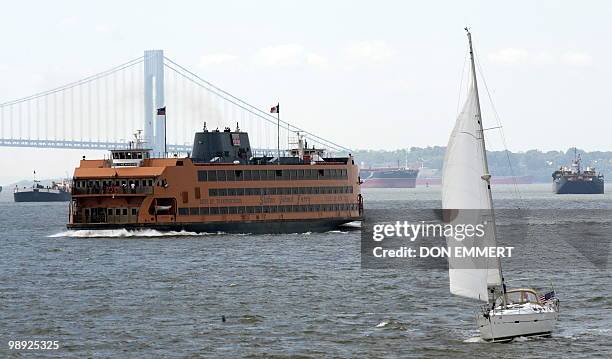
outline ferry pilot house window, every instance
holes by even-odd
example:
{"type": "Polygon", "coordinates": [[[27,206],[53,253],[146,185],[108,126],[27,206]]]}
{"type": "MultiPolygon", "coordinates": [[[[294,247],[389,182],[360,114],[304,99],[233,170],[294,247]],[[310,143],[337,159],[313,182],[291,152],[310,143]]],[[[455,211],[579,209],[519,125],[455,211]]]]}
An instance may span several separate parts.
{"type": "Polygon", "coordinates": [[[182,192],[182,202],[184,203],[188,203],[188,192],[182,192]]]}

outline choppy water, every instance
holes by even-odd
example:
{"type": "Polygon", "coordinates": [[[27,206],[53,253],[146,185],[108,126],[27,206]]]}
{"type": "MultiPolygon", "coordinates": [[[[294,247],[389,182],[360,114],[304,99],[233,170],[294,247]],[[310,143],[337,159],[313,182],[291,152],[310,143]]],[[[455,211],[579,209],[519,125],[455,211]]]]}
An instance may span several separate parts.
{"type": "MultiPolygon", "coordinates": [[[[67,216],[66,204],[18,204],[0,201],[0,357],[256,357],[462,357],[612,357],[612,299],[609,245],[602,261],[594,262],[579,253],[579,241],[595,234],[591,222],[609,226],[612,196],[556,196],[549,193],[550,185],[522,186],[523,201],[517,200],[509,186],[496,190],[496,205],[509,208],[521,202],[525,207],[550,209],[551,217],[532,226],[538,240],[533,243],[533,257],[503,262],[507,278],[543,278],[534,282],[525,279],[516,284],[553,283],[561,301],[561,317],[552,339],[518,340],[508,344],[490,344],[479,342],[473,317],[478,304],[448,294],[448,276],[444,271],[420,268],[388,270],[365,270],[360,267],[360,235],[354,231],[284,235],[245,235],[142,232],[137,235],[123,231],[104,233],[66,233],[64,227],[67,216]],[[9,352],[7,341],[36,339],[59,340],[60,349],[52,352],[9,352]],[[585,209],[602,209],[600,218],[590,218],[589,224],[577,219],[585,209]],[[569,228],[584,234],[571,240],[564,234],[569,228]],[[567,208],[575,210],[578,217],[568,217],[567,208]]],[[[365,193],[366,208],[438,208],[439,188],[418,189],[370,190],[365,193]]],[[[610,236],[600,240],[609,244],[610,236]]]]}

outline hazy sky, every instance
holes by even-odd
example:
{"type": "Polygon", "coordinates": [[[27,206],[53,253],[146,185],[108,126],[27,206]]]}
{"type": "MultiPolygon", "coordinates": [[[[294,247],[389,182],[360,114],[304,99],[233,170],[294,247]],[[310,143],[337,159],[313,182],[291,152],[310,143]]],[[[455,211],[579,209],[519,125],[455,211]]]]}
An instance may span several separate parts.
{"type": "MultiPolygon", "coordinates": [[[[610,108],[612,4],[606,1],[289,1],[71,1],[5,2],[0,26],[3,42],[0,52],[0,102],[24,97],[101,71],[141,55],[145,49],[164,49],[166,55],[221,87],[265,110],[279,98],[285,119],[349,147],[361,149],[393,149],[414,146],[445,145],[455,119],[466,50],[465,24],[472,26],[477,54],[504,127],[509,150],[564,149],[575,145],[586,150],[612,150],[610,108]]],[[[34,167],[43,177],[60,176],[71,171],[83,153],[92,158],[100,152],[0,148],[0,183],[29,176],[34,167]]],[[[496,126],[483,88],[482,94],[486,127],[496,126]]],[[[489,132],[490,149],[502,149],[497,132],[489,132]]]]}

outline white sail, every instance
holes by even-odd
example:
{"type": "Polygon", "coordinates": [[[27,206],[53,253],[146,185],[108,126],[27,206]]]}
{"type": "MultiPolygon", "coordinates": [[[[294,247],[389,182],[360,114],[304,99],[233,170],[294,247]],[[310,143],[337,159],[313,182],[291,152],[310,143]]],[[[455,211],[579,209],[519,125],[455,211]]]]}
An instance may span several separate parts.
{"type": "MultiPolygon", "coordinates": [[[[496,246],[495,232],[488,178],[488,171],[485,159],[486,155],[482,138],[482,128],[479,122],[480,114],[477,91],[473,82],[463,108],[457,119],[447,147],[443,166],[442,189],[442,208],[451,211],[453,218],[449,220],[451,224],[471,224],[486,223],[484,238],[480,237],[466,238],[460,241],[453,237],[447,238],[447,244],[453,253],[456,246],[468,247],[477,246],[481,247],[496,246]]],[[[499,265],[499,260],[483,258],[449,258],[449,269],[450,291],[454,294],[484,301],[488,301],[487,285],[501,285],[499,265]]]]}

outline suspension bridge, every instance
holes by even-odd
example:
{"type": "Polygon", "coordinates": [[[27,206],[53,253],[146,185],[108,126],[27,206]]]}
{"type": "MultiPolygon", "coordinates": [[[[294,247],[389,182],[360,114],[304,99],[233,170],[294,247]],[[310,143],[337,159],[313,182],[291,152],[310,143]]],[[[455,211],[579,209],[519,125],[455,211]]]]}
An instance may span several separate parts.
{"type": "Polygon", "coordinates": [[[0,103],[0,146],[12,147],[91,149],[101,150],[126,147],[134,132],[143,130],[145,143],[159,156],[163,155],[165,140],[169,153],[189,153],[191,149],[194,131],[201,130],[205,121],[211,129],[237,125],[251,133],[251,145],[260,151],[276,151],[278,135],[281,140],[281,148],[289,148],[291,140],[298,133],[305,136],[310,144],[325,148],[332,152],[347,152],[349,149],[283,120],[278,124],[275,116],[254,106],[207,81],[164,55],[162,50],[147,50],[142,56],[102,72],[62,86],[18,99],[0,103]],[[168,121],[165,125],[166,116],[157,116],[157,108],[166,107],[168,121]]]}

